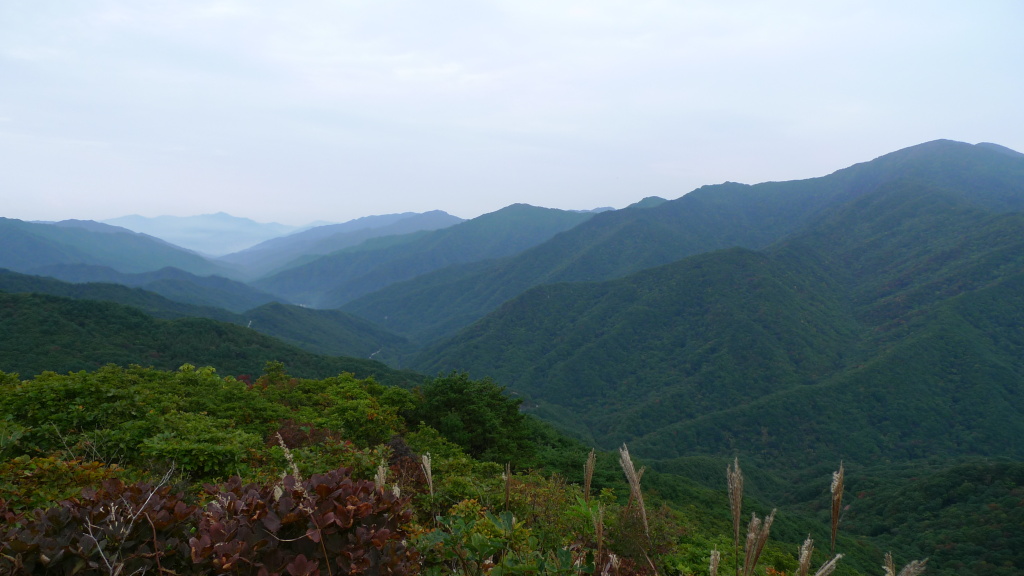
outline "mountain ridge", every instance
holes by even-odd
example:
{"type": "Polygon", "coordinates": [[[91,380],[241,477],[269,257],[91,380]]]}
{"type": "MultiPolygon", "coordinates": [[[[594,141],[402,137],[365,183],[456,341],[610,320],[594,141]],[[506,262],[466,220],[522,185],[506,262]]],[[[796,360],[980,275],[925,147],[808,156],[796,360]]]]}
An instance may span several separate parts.
{"type": "Polygon", "coordinates": [[[394,283],[455,264],[472,262],[512,254],[544,241],[557,233],[601,214],[585,213],[515,204],[444,229],[391,238],[385,243],[379,238],[319,258],[309,263],[254,282],[254,286],[311,307],[335,308],[350,300],[394,283]]]}
{"type": "Polygon", "coordinates": [[[1015,184],[1024,179],[1024,168],[1018,157],[959,142],[939,140],[907,148],[812,179],[751,185],[732,183],[704,186],[679,198],[645,208],[631,208],[599,214],[584,223],[510,258],[492,261],[489,266],[455,267],[396,284],[343,304],[341,308],[415,340],[424,342],[448,336],[530,287],[552,282],[608,280],[703,252],[736,246],[760,250],[792,233],[829,206],[841,205],[886,183],[915,180],[944,189],[957,189],[970,196],[973,202],[997,211],[1024,209],[1015,184]],[[462,318],[462,324],[456,327],[450,319],[462,318]]]}

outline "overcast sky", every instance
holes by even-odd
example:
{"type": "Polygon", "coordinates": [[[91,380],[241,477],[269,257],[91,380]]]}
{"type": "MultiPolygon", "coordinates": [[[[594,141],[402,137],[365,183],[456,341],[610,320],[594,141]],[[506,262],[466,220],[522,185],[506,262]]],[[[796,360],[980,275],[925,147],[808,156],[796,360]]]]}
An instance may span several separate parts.
{"type": "Polygon", "coordinates": [[[311,0],[269,1],[131,0],[1,0],[0,13],[0,216],[25,219],[104,219],[135,213],[147,216],[225,212],[262,221],[302,224],[315,220],[342,221],[371,214],[440,209],[468,218],[517,202],[560,208],[622,207],[652,194],[674,199],[703,184],[797,179],[817,176],[911,145],[939,138],[997,143],[1024,151],[1024,1],[809,1],[311,0]]]}

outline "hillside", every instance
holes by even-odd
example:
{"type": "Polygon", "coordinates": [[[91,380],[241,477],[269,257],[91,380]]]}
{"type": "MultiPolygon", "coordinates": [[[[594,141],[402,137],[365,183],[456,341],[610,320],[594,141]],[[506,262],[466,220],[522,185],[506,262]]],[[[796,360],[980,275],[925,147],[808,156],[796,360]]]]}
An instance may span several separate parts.
{"type": "Polygon", "coordinates": [[[317,256],[325,255],[378,237],[411,234],[415,232],[442,229],[459,223],[463,220],[439,210],[423,213],[407,213],[364,217],[344,223],[319,226],[284,236],[268,240],[244,250],[223,256],[219,260],[239,267],[252,279],[315,260],[317,256]]]}
{"type": "Polygon", "coordinates": [[[1024,342],[1008,328],[1020,319],[1017,305],[1024,283],[1024,214],[998,214],[977,207],[955,193],[897,186],[879,188],[823,215],[813,227],[760,254],[736,249],[701,255],[615,281],[593,284],[561,284],[534,288],[448,341],[424,352],[414,365],[426,371],[458,369],[493,377],[538,402],[538,413],[572,425],[577,433],[607,447],[628,440],[638,453],[661,457],[739,449],[784,466],[794,466],[810,450],[820,457],[868,460],[884,453],[898,460],[957,454],[1024,457],[1024,416],[1021,384],[1024,380],[1024,342]],[[918,422],[914,428],[899,425],[906,416],[918,422]]]}
{"type": "Polygon", "coordinates": [[[0,292],[15,293],[39,293],[73,299],[101,301],[126,305],[161,319],[204,318],[240,325],[289,343],[310,353],[375,359],[381,361],[410,352],[408,342],[365,321],[339,311],[307,309],[274,302],[236,314],[221,308],[180,303],[143,289],[108,283],[84,283],[72,284],[50,278],[24,275],[0,269],[0,292]]]}
{"type": "MultiPolygon", "coordinates": [[[[587,439],[607,447],[636,441],[671,424],[690,421],[812,382],[811,374],[835,372],[855,350],[861,328],[845,309],[837,294],[820,286],[829,282],[819,274],[742,248],[697,256],[619,280],[602,283],[565,283],[538,287],[513,300],[447,342],[425,350],[414,364],[429,372],[462,369],[498,380],[529,399],[558,410],[563,427],[567,422],[587,439]]],[[[668,455],[679,442],[668,442],[655,455],[668,455]]]]}
{"type": "Polygon", "coordinates": [[[186,363],[201,366],[212,366],[224,374],[258,374],[269,361],[282,361],[296,376],[324,377],[350,371],[363,378],[372,376],[385,383],[408,386],[418,383],[421,377],[411,372],[395,371],[378,362],[351,358],[321,356],[304,351],[248,328],[201,318],[158,320],[134,309],[112,303],[69,299],[36,294],[0,294],[0,308],[4,312],[0,320],[0,371],[18,373],[27,377],[46,371],[64,372],[95,369],[110,363],[124,366],[136,364],[170,370],[186,363]]]}
{"type": "MultiPolygon", "coordinates": [[[[840,458],[858,467],[859,496],[850,505],[851,530],[914,555],[931,557],[930,574],[1014,574],[1024,567],[1011,526],[1021,513],[1018,463],[1024,460],[1024,247],[1024,213],[1016,211],[1024,194],[1022,172],[981,177],[986,186],[966,185],[954,178],[878,180],[871,191],[849,195],[820,211],[801,229],[758,252],[736,248],[693,256],[668,265],[605,282],[551,284],[530,289],[451,338],[424,350],[413,365],[426,371],[457,369],[494,378],[525,398],[525,408],[575,436],[608,448],[627,441],[634,453],[671,462],[738,454],[773,478],[764,489],[793,508],[804,509],[813,491],[794,488],[840,458]]],[[[654,463],[657,469],[683,471],[695,468],[654,463]]]]}
{"type": "Polygon", "coordinates": [[[271,303],[247,311],[242,315],[251,328],[317,354],[350,356],[387,362],[412,351],[412,346],[406,339],[388,332],[360,318],[335,310],[318,310],[277,303],[271,303]]]}
{"type": "Polygon", "coordinates": [[[174,301],[155,293],[139,288],[133,288],[119,284],[94,282],[80,283],[70,283],[49,277],[21,274],[0,268],[0,292],[15,293],[37,293],[72,299],[90,300],[110,302],[132,307],[158,318],[169,319],[187,317],[202,317],[222,321],[239,323],[239,316],[224,309],[198,306],[174,301]]]}
{"type": "MultiPolygon", "coordinates": [[[[235,556],[278,575],[333,562],[345,568],[351,556],[368,558],[362,571],[400,575],[479,573],[451,571],[452,556],[505,573],[590,573],[617,560],[620,576],[644,576],[653,573],[699,574],[712,547],[723,550],[723,563],[730,564],[728,506],[723,492],[652,470],[643,475],[649,531],[640,526],[640,514],[614,453],[595,453],[590,474],[581,473],[588,450],[517,411],[518,402],[492,383],[455,375],[428,380],[415,392],[343,375],[316,380],[294,377],[272,363],[258,378],[240,380],[203,367],[184,366],[175,371],[107,366],[94,372],[46,373],[25,381],[0,372],[0,499],[0,571],[31,574],[97,560],[137,573],[153,568],[183,574],[214,572],[235,556]],[[88,546],[90,536],[101,531],[104,547],[88,546]]],[[[795,566],[794,550],[808,532],[822,530],[814,517],[788,514],[776,523],[771,538],[759,552],[762,569],[787,570],[795,566]]],[[[881,551],[843,535],[838,542],[845,554],[836,576],[864,575],[879,562],[881,551]]],[[[748,497],[743,503],[745,510],[763,510],[764,504],[748,497]]]]}
{"type": "Polygon", "coordinates": [[[534,207],[518,204],[439,230],[400,237],[382,238],[325,256],[307,264],[289,269],[253,283],[256,287],[304,305],[320,308],[335,308],[348,301],[398,282],[450,266],[511,255],[536,245],[591,218],[594,214],[534,207]]]}
{"type": "Polygon", "coordinates": [[[67,221],[60,223],[34,223],[0,217],[0,242],[5,248],[0,254],[0,267],[24,273],[32,273],[42,267],[66,264],[83,264],[109,267],[124,273],[139,273],[174,267],[197,275],[230,274],[228,270],[196,254],[153,237],[93,222],[67,221]]]}
{"type": "Polygon", "coordinates": [[[80,264],[61,264],[36,268],[33,273],[73,283],[110,283],[139,288],[161,295],[173,301],[205,307],[223,308],[238,313],[279,299],[238,281],[218,276],[198,276],[179,269],[169,267],[154,271],[132,274],[119,272],[109,267],[80,264]]]}
{"type": "Polygon", "coordinates": [[[919,187],[955,191],[974,205],[998,212],[1024,209],[1019,187],[1024,179],[1024,162],[1021,157],[989,146],[937,140],[895,152],[820,178],[787,182],[770,182],[750,186],[731,183],[702,187],[678,199],[645,208],[631,208],[600,214],[579,226],[516,256],[480,265],[453,267],[388,287],[344,305],[343,309],[418,341],[427,341],[451,335],[532,286],[563,281],[599,281],[620,277],[695,254],[735,246],[759,250],[802,230],[826,211],[883,187],[905,182],[919,187]]]}

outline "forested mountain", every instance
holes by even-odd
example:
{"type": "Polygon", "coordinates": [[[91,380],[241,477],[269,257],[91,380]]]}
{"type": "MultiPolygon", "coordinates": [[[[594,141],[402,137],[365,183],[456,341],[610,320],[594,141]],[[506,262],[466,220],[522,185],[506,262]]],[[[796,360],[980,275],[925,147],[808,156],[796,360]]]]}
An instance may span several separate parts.
{"type": "Polygon", "coordinates": [[[109,302],[133,307],[154,317],[163,319],[204,318],[241,325],[289,343],[310,353],[367,358],[383,361],[411,353],[410,345],[405,339],[387,332],[361,319],[339,311],[309,309],[273,302],[239,313],[232,312],[222,308],[182,303],[140,288],[132,288],[119,284],[93,282],[73,284],[49,278],[25,275],[0,269],[0,292],[45,294],[73,299],[109,302]]]}
{"type": "Polygon", "coordinates": [[[250,327],[311,352],[328,355],[340,355],[373,359],[384,363],[412,353],[412,345],[404,338],[386,331],[362,319],[337,310],[317,310],[274,302],[245,312],[242,316],[250,327]]]}
{"type": "Polygon", "coordinates": [[[237,323],[241,320],[238,315],[225,309],[198,306],[174,301],[155,293],[139,288],[133,288],[119,284],[95,282],[71,283],[48,277],[28,275],[0,269],[0,291],[13,294],[22,293],[38,293],[72,299],[91,300],[116,303],[135,308],[157,318],[170,319],[186,317],[200,317],[237,323]]]}
{"type": "Polygon", "coordinates": [[[695,254],[735,246],[760,250],[806,227],[827,208],[838,206],[885,186],[893,186],[903,182],[920,188],[956,190],[973,204],[997,211],[1018,210],[1024,206],[1019,190],[1024,174],[1020,154],[995,145],[973,145],[948,141],[935,141],[888,154],[872,161],[849,167],[824,177],[790,182],[770,182],[750,186],[731,183],[703,187],[678,199],[642,209],[636,207],[604,213],[540,245],[504,260],[445,269],[374,292],[345,305],[344,309],[416,340],[429,340],[450,335],[532,286],[563,281],[592,281],[616,278],[695,254]]]}
{"type": "Polygon", "coordinates": [[[640,453],[660,457],[739,450],[784,467],[794,467],[811,450],[816,456],[869,460],[883,455],[901,460],[958,454],[1024,457],[1024,339],[1010,327],[1022,325],[1020,300],[1024,295],[1024,213],[1002,211],[1024,205],[1024,160],[993,152],[1018,163],[1016,186],[1008,174],[991,174],[983,188],[947,174],[942,188],[910,176],[882,183],[819,212],[805,228],[759,253],[738,249],[707,253],[611,282],[554,284],[530,290],[448,341],[422,353],[416,365],[424,370],[468,369],[474,374],[491,376],[537,401],[541,413],[576,427],[576,432],[609,447],[625,440],[640,453]]]}
{"type": "Polygon", "coordinates": [[[593,213],[558,210],[517,204],[441,230],[396,237],[378,238],[318,259],[308,264],[289,269],[254,283],[257,287],[300,304],[321,308],[333,308],[360,296],[398,282],[449,266],[511,255],[538,244],[593,217],[593,213]]]}
{"type": "Polygon", "coordinates": [[[47,371],[62,373],[83,370],[94,370],[108,364],[124,366],[135,364],[169,370],[185,364],[214,367],[224,375],[260,374],[267,362],[284,362],[292,373],[306,377],[324,378],[349,371],[363,378],[372,376],[382,382],[404,386],[418,385],[422,377],[411,372],[396,371],[379,362],[353,358],[323,356],[304,351],[248,328],[203,318],[156,319],[130,307],[108,302],[77,300],[39,294],[0,294],[0,371],[20,374],[26,378],[47,371]]]}
{"type": "Polygon", "coordinates": [[[442,229],[456,224],[464,220],[438,210],[422,213],[410,213],[370,216],[339,224],[325,225],[268,240],[241,251],[223,256],[219,260],[239,267],[248,275],[253,278],[311,261],[317,257],[359,244],[369,239],[386,236],[410,234],[414,232],[442,229]]]}
{"type": "Polygon", "coordinates": [[[425,371],[465,369],[478,376],[491,376],[525,398],[527,409],[585,440],[608,448],[626,441],[635,453],[661,459],[654,468],[679,473],[702,471],[700,459],[737,454],[773,479],[764,490],[800,509],[813,491],[796,487],[838,459],[854,463],[859,494],[847,513],[851,529],[932,559],[929,571],[942,574],[1014,574],[1024,567],[1015,528],[1021,517],[1019,464],[1024,455],[1024,157],[994,146],[970,146],[941,142],[881,158],[874,175],[859,164],[857,179],[864,187],[836,195],[791,232],[757,251],[739,248],[707,252],[615,280],[548,284],[530,289],[456,335],[423,351],[414,365],[425,371]]]}
{"type": "Polygon", "coordinates": [[[175,301],[200,306],[223,308],[235,312],[240,312],[280,299],[241,282],[218,276],[198,276],[176,268],[169,267],[154,271],[130,274],[119,272],[109,267],[83,264],[59,264],[36,268],[33,273],[75,283],[93,282],[118,284],[125,286],[142,288],[175,301]]]}
{"type": "Polygon", "coordinates": [[[0,253],[0,267],[20,272],[31,273],[42,267],[63,264],[84,264],[110,267],[123,273],[139,273],[174,267],[198,275],[229,274],[229,271],[199,255],[150,236],[115,227],[87,221],[67,221],[56,223],[34,223],[0,217],[0,244],[5,248],[0,253]]]}

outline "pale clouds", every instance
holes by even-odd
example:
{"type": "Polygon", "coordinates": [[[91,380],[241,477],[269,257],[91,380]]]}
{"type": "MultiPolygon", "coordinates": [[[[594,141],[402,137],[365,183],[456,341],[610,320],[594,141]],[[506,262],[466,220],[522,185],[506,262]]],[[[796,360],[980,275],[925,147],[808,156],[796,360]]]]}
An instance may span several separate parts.
{"type": "Polygon", "coordinates": [[[440,208],[468,217],[518,201],[568,208],[622,206],[651,194],[675,198],[704,183],[812,177],[895,149],[932,139],[989,140],[1022,150],[1019,64],[1024,54],[1017,29],[1024,11],[1018,2],[935,2],[435,1],[242,1],[14,0],[0,4],[0,115],[1,193],[9,218],[106,218],[128,213],[181,215],[221,210],[266,221],[340,220],[373,213],[440,208]]]}

